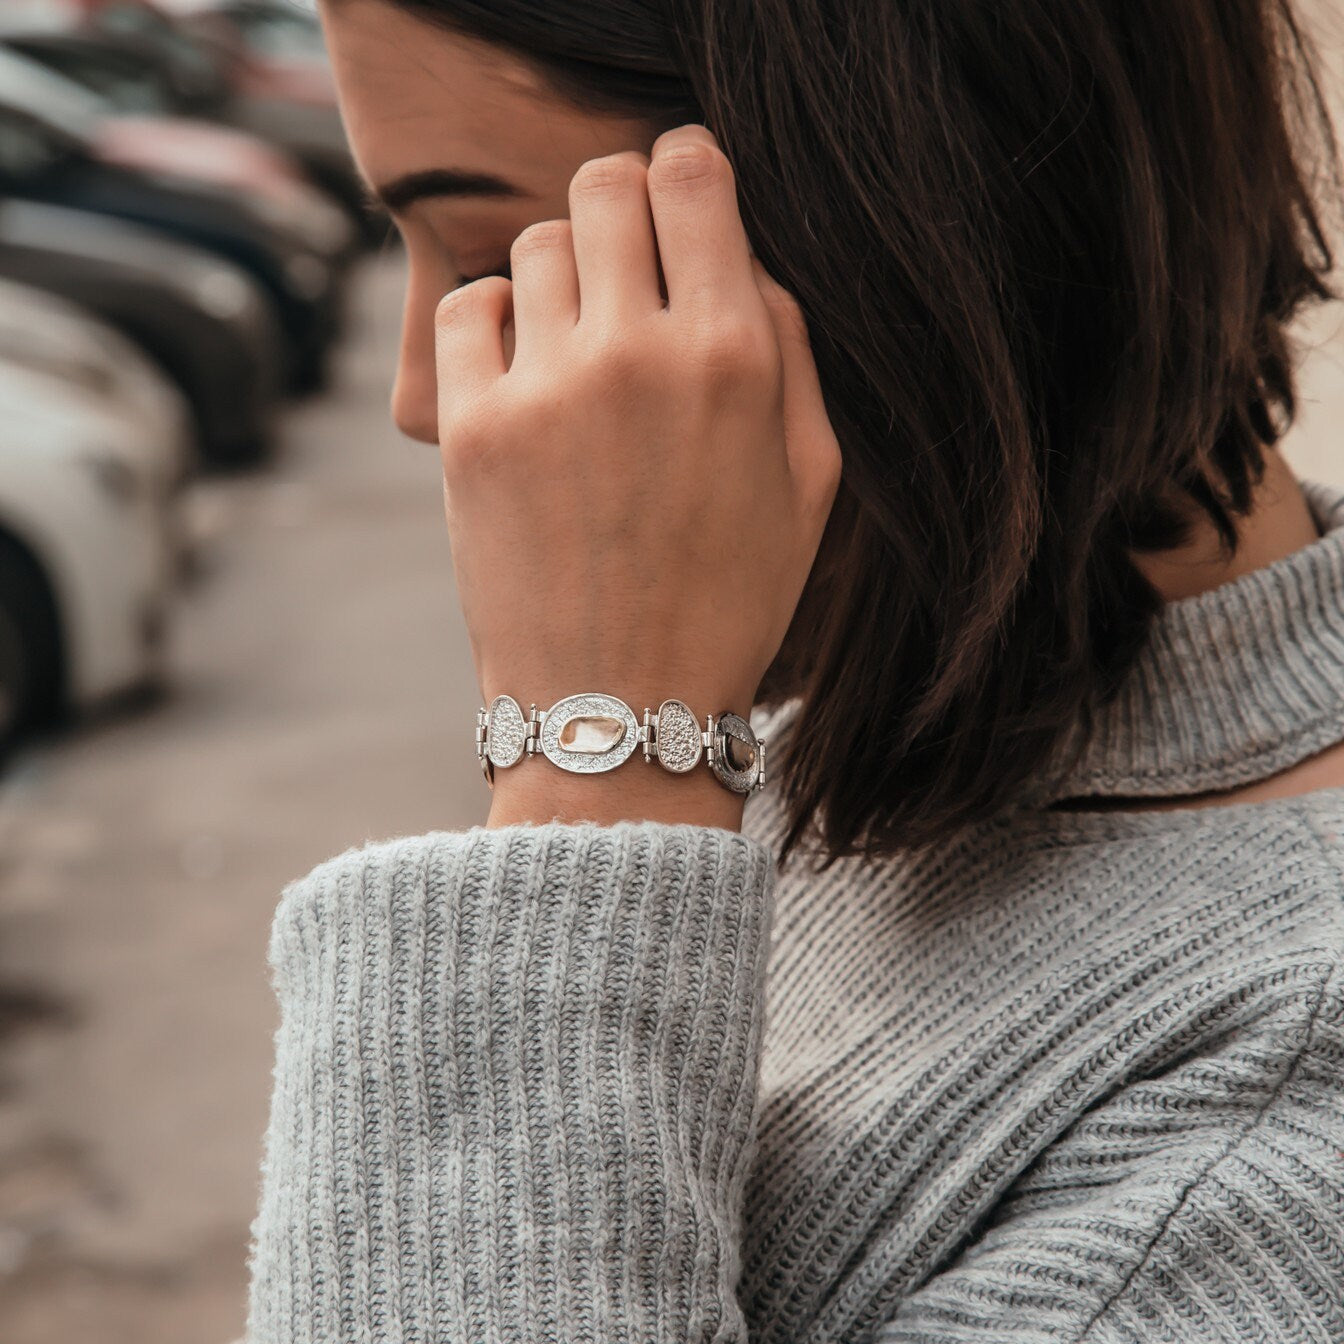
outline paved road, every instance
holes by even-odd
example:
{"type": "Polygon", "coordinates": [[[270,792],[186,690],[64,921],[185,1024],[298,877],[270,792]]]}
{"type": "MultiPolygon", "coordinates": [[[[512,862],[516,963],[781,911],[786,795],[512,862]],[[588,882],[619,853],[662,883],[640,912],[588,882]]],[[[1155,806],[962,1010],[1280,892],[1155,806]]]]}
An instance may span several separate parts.
{"type": "MultiPolygon", "coordinates": [[[[207,576],[181,609],[172,692],[163,702],[111,715],[28,752],[0,785],[0,987],[0,1154],[0,1337],[11,1344],[227,1344],[242,1328],[246,1246],[268,1097],[273,1008],[264,959],[269,922],[281,886],[319,861],[363,840],[482,822],[488,794],[472,758],[476,683],[455,603],[435,450],[401,441],[387,423],[386,396],[395,342],[402,268],[394,256],[369,266],[354,297],[357,320],[334,393],[290,415],[284,452],[273,468],[202,487],[194,514],[210,535],[207,576]]],[[[1344,341],[1338,312],[1313,323],[1303,423],[1289,453],[1300,469],[1344,482],[1344,341]]]]}

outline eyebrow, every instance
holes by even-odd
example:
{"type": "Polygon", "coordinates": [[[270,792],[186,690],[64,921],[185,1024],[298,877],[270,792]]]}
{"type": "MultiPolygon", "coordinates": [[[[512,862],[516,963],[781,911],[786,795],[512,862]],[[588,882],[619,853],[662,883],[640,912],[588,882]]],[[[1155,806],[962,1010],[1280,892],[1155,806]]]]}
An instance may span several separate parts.
{"type": "Polygon", "coordinates": [[[401,210],[421,199],[440,197],[522,198],[529,195],[515,184],[492,174],[451,168],[436,168],[408,173],[385,183],[365,186],[372,201],[390,212],[401,210]]]}

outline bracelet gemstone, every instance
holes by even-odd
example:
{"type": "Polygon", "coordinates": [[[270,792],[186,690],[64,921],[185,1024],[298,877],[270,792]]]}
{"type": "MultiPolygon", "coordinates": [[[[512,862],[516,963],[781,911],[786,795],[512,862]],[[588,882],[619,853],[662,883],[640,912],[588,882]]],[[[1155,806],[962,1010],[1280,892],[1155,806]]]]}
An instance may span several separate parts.
{"type": "Polygon", "coordinates": [[[555,764],[574,773],[597,773],[616,768],[632,755],[639,744],[639,722],[628,705],[615,697],[598,693],[584,693],[559,700],[539,720],[538,740],[542,753],[555,764]]]}
{"type": "Polygon", "coordinates": [[[560,731],[558,741],[561,748],[572,753],[599,755],[609,752],[619,745],[625,733],[625,725],[620,719],[610,715],[592,714],[588,715],[577,715],[568,719],[560,731]]]}

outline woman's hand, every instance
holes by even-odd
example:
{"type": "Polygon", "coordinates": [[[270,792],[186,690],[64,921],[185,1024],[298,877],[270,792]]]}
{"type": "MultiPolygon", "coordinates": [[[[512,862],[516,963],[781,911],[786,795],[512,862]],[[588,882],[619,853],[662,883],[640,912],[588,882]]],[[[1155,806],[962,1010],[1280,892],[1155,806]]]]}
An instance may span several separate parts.
{"type": "MultiPolygon", "coordinates": [[[[565,695],[598,690],[625,699],[637,716],[675,696],[701,717],[729,709],[745,716],[791,621],[839,484],[840,456],[797,305],[752,256],[739,214],[732,170],[707,128],[689,124],[659,136],[649,157],[631,151],[589,161],[573,176],[569,219],[532,224],[512,244],[511,279],[488,276],[447,294],[437,312],[438,415],[447,520],[458,589],[485,703],[503,692],[544,709],[565,695]]],[[[642,817],[740,825],[741,803],[702,769],[677,778],[637,756],[613,771],[577,778],[536,757],[496,772],[491,825],[571,814],[603,821],[642,817]]]]}

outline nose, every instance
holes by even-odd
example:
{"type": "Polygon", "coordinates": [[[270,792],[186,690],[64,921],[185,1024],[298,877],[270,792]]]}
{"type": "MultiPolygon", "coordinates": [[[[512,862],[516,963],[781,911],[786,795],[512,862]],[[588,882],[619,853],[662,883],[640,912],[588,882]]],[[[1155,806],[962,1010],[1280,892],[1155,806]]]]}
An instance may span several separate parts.
{"type": "Polygon", "coordinates": [[[403,353],[394,382],[391,401],[392,419],[402,434],[416,441],[433,445],[438,444],[437,413],[437,393],[432,358],[426,371],[422,361],[413,361],[403,353]]]}
{"type": "MultiPolygon", "coordinates": [[[[435,348],[434,315],[440,293],[438,289],[419,289],[412,280],[405,298],[399,356],[391,400],[391,415],[398,429],[409,438],[431,445],[438,445],[438,385],[435,348]]],[[[511,320],[505,323],[500,335],[506,368],[512,363],[516,332],[511,320]]]]}
{"type": "Polygon", "coordinates": [[[409,278],[404,301],[400,347],[391,400],[392,418],[399,430],[409,438],[428,444],[437,444],[437,389],[433,322],[434,300],[421,292],[426,287],[416,283],[417,277],[413,274],[409,278]]]}

